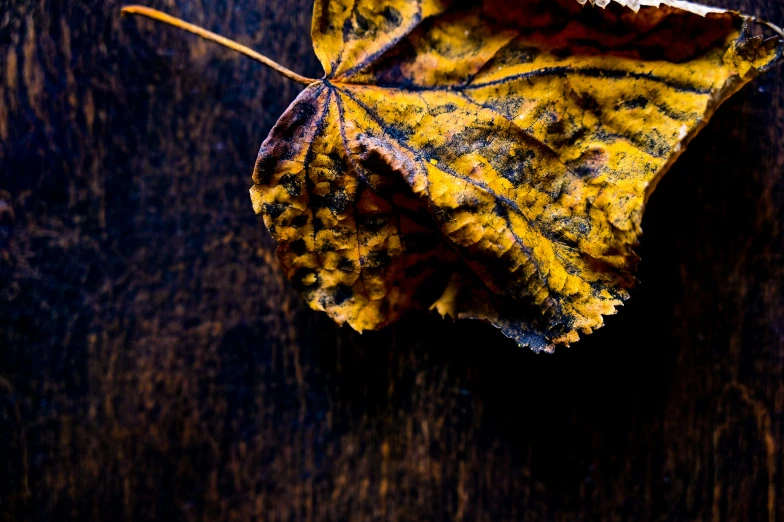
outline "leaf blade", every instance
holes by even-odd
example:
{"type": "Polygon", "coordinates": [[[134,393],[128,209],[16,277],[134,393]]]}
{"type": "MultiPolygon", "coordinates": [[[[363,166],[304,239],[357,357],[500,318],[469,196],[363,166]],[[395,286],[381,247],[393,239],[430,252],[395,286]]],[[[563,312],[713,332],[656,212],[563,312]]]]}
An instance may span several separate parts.
{"type": "MultiPolygon", "coordinates": [[[[343,0],[332,3],[317,2],[314,13],[314,47],[328,74],[317,93],[329,123],[320,129],[311,110],[309,135],[320,155],[334,156],[315,173],[304,167],[308,196],[297,204],[323,224],[312,240],[299,245],[305,260],[315,252],[352,262],[351,269],[339,274],[338,260],[310,266],[314,287],[303,293],[311,306],[359,330],[384,326],[411,309],[431,307],[448,316],[487,319],[519,343],[541,351],[572,342],[603,325],[603,316],[613,314],[633,286],[642,213],[653,188],[690,140],[728,96],[780,58],[781,48],[744,34],[746,18],[730,11],[702,16],[673,8],[643,8],[636,14],[616,6],[605,11],[582,9],[571,0],[522,3],[503,0],[461,3],[343,0]],[[392,5],[401,19],[392,28],[379,13],[392,5]],[[689,27],[691,40],[676,41],[689,27]],[[341,205],[325,205],[330,196],[341,205]],[[662,45],[675,37],[677,46],[662,45]]],[[[265,175],[270,151],[260,154],[255,197],[271,209],[279,208],[283,175],[265,175]]],[[[294,239],[278,231],[286,212],[264,218],[281,245],[279,255],[290,279],[298,278],[290,253],[294,239]]]]}

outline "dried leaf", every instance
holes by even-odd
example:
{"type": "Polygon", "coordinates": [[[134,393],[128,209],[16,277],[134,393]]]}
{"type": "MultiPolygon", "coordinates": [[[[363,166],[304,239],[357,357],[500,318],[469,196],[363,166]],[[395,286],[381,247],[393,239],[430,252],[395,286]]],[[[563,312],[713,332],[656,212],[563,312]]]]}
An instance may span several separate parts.
{"type": "Polygon", "coordinates": [[[722,101],[782,56],[778,41],[748,37],[744,17],[732,12],[712,12],[703,17],[674,7],[596,10],[565,2],[488,2],[470,5],[439,0],[403,1],[318,1],[315,6],[312,34],[315,50],[326,72],[324,79],[308,86],[285,113],[262,146],[254,174],[253,204],[278,242],[278,256],[287,275],[312,307],[359,331],[386,326],[412,308],[431,305],[443,315],[487,319],[520,344],[542,351],[578,340],[578,332],[590,333],[629,295],[643,208],[657,181],[722,101]]]}
{"type": "MultiPolygon", "coordinates": [[[[751,79],[782,59],[782,41],[749,36],[750,17],[678,1],[632,0],[619,0],[602,10],[570,0],[316,0],[312,28],[313,46],[327,74],[309,84],[282,116],[261,147],[253,177],[252,202],[277,242],[282,269],[312,307],[359,331],[384,327],[414,308],[432,308],[444,316],[486,319],[519,343],[539,351],[578,340],[578,332],[589,333],[627,297],[638,258],[634,252],[645,203],[661,177],[721,103],[751,79]]],[[[308,84],[308,80],[283,69],[285,75],[308,84]]]]}

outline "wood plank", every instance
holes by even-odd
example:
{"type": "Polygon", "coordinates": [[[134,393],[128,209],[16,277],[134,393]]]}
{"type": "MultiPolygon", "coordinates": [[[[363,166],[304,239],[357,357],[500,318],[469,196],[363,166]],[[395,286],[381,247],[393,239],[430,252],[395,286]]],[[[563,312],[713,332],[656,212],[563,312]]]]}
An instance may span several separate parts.
{"type": "MultiPolygon", "coordinates": [[[[255,64],[175,31],[119,17],[120,2],[11,0],[0,14],[0,438],[0,520],[476,520],[499,521],[636,520],[784,521],[783,429],[784,425],[784,148],[784,68],[769,72],[727,103],[660,184],[644,217],[639,289],[607,327],[551,357],[520,350],[491,327],[470,322],[452,324],[431,316],[413,317],[392,328],[360,336],[305,308],[279,272],[271,240],[251,210],[247,192],[258,145],[300,88],[255,64]]],[[[160,0],[148,3],[245,43],[307,76],[320,73],[309,43],[310,1],[281,2],[160,0]]],[[[784,5],[778,0],[728,0],[714,3],[784,23],[784,5]]]]}

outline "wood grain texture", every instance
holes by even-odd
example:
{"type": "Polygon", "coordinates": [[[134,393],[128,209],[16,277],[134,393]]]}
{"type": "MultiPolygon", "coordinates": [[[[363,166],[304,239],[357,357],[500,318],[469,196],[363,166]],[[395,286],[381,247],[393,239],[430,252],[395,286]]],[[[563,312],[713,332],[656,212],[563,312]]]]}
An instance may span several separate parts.
{"type": "MultiPolygon", "coordinates": [[[[280,274],[269,237],[252,211],[247,192],[258,145],[300,88],[248,61],[186,35],[142,21],[120,20],[117,0],[7,0],[0,7],[0,520],[352,520],[559,521],[674,520],[775,522],[784,519],[784,237],[780,223],[784,215],[784,73],[781,68],[757,80],[726,104],[659,185],[644,218],[639,287],[623,310],[594,335],[551,356],[521,350],[490,326],[470,322],[451,324],[433,316],[410,317],[393,328],[359,335],[306,308],[280,274]]],[[[242,41],[306,76],[320,75],[309,39],[310,1],[281,2],[160,0],[148,4],[242,41]]],[[[784,5],[777,0],[726,0],[713,3],[784,23],[784,5]]]]}

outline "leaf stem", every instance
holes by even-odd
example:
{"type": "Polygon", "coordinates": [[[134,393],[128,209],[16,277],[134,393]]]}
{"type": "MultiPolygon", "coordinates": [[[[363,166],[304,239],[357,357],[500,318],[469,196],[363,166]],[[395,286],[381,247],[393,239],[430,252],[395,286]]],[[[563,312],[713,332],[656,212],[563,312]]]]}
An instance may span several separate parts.
{"type": "Polygon", "coordinates": [[[301,84],[308,85],[318,81],[300,75],[288,69],[267,57],[239,43],[177,18],[155,9],[137,5],[124,6],[120,12],[124,15],[140,15],[179,28],[197,35],[205,39],[231,49],[262,63],[290,79],[301,84]]]}

